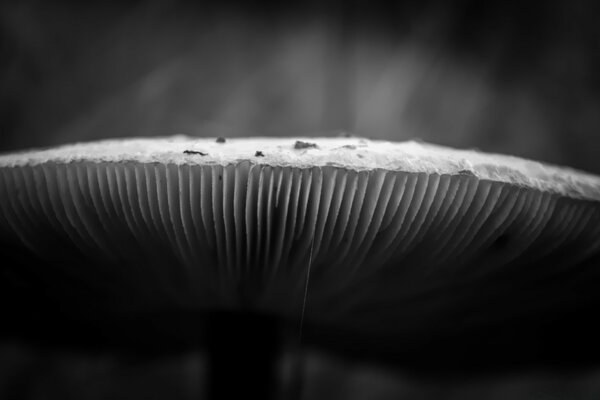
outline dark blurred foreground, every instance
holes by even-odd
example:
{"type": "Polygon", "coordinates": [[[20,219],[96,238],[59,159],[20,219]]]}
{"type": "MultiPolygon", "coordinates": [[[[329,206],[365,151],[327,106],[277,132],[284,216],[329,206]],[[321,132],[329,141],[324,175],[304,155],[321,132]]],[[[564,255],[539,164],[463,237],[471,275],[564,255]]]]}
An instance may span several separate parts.
{"type": "MultiPolygon", "coordinates": [[[[202,399],[206,388],[206,361],[204,356],[197,352],[151,359],[119,357],[114,355],[84,355],[71,352],[47,350],[37,352],[26,346],[7,342],[0,349],[0,392],[5,400],[30,399],[93,400],[98,399],[157,399],[190,400],[202,399]]],[[[307,352],[305,365],[305,383],[302,399],[346,399],[350,400],[369,399],[377,400],[390,399],[445,399],[460,400],[464,399],[515,400],[592,400],[600,397],[600,369],[574,373],[536,371],[514,374],[509,373],[475,378],[467,376],[452,377],[415,375],[409,372],[360,363],[343,363],[336,359],[314,352],[307,352]]],[[[282,376],[289,368],[290,356],[282,361],[282,376]]],[[[242,386],[239,393],[245,394],[242,386]]]]}

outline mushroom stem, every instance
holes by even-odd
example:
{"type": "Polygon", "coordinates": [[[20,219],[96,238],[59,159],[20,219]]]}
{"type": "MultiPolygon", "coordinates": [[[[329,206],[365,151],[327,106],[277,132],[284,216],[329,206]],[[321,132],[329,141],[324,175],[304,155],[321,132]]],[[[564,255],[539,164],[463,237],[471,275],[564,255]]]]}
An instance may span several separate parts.
{"type": "Polygon", "coordinates": [[[276,364],[281,351],[280,344],[280,325],[277,319],[270,316],[247,312],[239,312],[221,311],[213,313],[209,318],[208,331],[209,361],[209,398],[215,400],[239,398],[239,393],[246,393],[248,397],[262,399],[275,399],[277,393],[276,364]]]}
{"type": "Polygon", "coordinates": [[[289,374],[289,380],[285,388],[284,395],[284,400],[299,400],[304,397],[305,381],[306,383],[305,372],[305,360],[301,351],[300,344],[298,348],[293,352],[291,362],[291,370],[289,374]]]}

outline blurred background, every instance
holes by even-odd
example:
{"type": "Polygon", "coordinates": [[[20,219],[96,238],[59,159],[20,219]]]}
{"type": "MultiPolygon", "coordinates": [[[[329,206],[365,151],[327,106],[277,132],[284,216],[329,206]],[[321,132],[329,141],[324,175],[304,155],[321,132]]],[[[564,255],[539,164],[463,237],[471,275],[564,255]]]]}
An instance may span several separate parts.
{"type": "MultiPolygon", "coordinates": [[[[479,1],[291,0],[186,2],[161,0],[97,2],[0,1],[0,152],[106,138],[182,134],[193,136],[316,136],[349,133],[374,139],[401,140],[416,139],[457,147],[512,154],[600,173],[600,3],[591,0],[547,1],[543,3],[523,0],[479,1]]],[[[70,354],[11,342],[0,345],[0,397],[4,399],[201,398],[203,357],[197,353],[151,360],[123,359],[113,355],[70,354]]],[[[539,371],[482,379],[434,379],[372,365],[352,364],[310,353],[307,363],[305,398],[396,398],[585,399],[600,398],[600,368],[570,374],[539,371]]]]}
{"type": "Polygon", "coordinates": [[[600,6],[594,0],[551,1],[437,1],[333,0],[251,1],[231,0],[190,2],[159,0],[106,2],[6,1],[0,7],[0,150],[4,151],[113,137],[168,135],[179,133],[195,136],[296,135],[332,135],[343,131],[372,138],[397,140],[418,139],[458,147],[473,147],[488,151],[509,153],[599,172],[600,86],[600,29],[597,22],[600,6]]]}

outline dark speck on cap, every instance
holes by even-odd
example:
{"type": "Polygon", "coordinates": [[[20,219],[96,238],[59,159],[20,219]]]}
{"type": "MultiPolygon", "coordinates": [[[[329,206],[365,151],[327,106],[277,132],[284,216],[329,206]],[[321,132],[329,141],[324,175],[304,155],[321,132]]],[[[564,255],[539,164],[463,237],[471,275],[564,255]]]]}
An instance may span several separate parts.
{"type": "Polygon", "coordinates": [[[296,141],[294,147],[294,149],[302,149],[313,148],[317,148],[317,144],[316,143],[312,143],[300,141],[296,141]]]}
{"type": "Polygon", "coordinates": [[[205,156],[209,154],[199,151],[188,150],[184,150],[183,153],[189,155],[196,155],[205,156]]]}
{"type": "Polygon", "coordinates": [[[226,141],[227,140],[223,137],[219,137],[216,139],[216,143],[225,143],[226,141]]]}
{"type": "Polygon", "coordinates": [[[255,153],[255,157],[264,157],[264,155],[262,151],[256,151],[255,153]]]}

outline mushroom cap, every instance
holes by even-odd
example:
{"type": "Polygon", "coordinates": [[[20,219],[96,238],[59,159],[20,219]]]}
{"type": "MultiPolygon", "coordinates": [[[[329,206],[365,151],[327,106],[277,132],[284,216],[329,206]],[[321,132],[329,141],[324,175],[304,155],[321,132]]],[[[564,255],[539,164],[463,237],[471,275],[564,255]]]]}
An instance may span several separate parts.
{"type": "Polygon", "coordinates": [[[438,330],[452,335],[469,326],[498,326],[508,319],[554,312],[577,297],[564,297],[580,282],[594,276],[600,252],[600,178],[582,172],[512,157],[410,142],[397,143],[351,138],[252,138],[221,140],[181,137],[102,141],[0,156],[0,254],[9,261],[12,275],[28,270],[26,281],[35,277],[48,294],[63,299],[61,307],[90,315],[90,310],[131,315],[158,310],[242,310],[270,313],[297,321],[305,293],[306,276],[310,265],[306,321],[318,337],[345,332],[354,340],[392,352],[406,345],[407,338],[438,330]]]}

